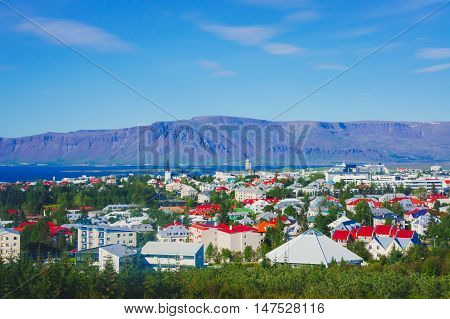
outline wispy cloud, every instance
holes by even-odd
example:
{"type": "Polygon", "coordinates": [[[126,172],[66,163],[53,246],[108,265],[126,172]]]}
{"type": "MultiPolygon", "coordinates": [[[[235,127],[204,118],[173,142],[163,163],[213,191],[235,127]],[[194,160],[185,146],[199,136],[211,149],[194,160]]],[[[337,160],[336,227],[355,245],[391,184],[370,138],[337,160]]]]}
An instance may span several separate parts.
{"type": "Polygon", "coordinates": [[[341,71],[348,67],[347,66],[340,64],[336,64],[330,63],[332,64],[320,64],[315,66],[314,69],[317,70],[326,70],[341,71]]]}
{"type": "Polygon", "coordinates": [[[213,33],[224,39],[236,42],[241,44],[250,46],[254,45],[258,45],[263,43],[271,38],[276,35],[280,33],[280,30],[275,27],[267,26],[229,26],[217,24],[204,24],[200,27],[205,31],[213,33]]]}
{"type": "MultiPolygon", "coordinates": [[[[100,51],[129,51],[133,49],[133,46],[129,43],[122,40],[118,37],[99,28],[71,20],[44,18],[40,17],[33,19],[36,23],[49,33],[69,45],[88,48],[100,51]]],[[[50,41],[56,43],[56,42],[50,35],[28,22],[24,22],[16,26],[16,30],[25,33],[34,35],[50,41]]]]}
{"type": "Polygon", "coordinates": [[[301,11],[287,15],[284,19],[285,21],[300,22],[309,22],[317,20],[320,18],[320,14],[315,10],[303,10],[305,11],[301,11]]]}
{"type": "Polygon", "coordinates": [[[416,53],[416,57],[424,59],[437,59],[450,58],[450,48],[423,48],[425,49],[418,50],[416,53]]]}
{"type": "Polygon", "coordinates": [[[228,77],[236,75],[236,73],[230,70],[225,69],[217,62],[209,60],[201,60],[197,61],[198,66],[199,65],[210,72],[211,75],[217,77],[228,77]]]}
{"type": "Polygon", "coordinates": [[[201,27],[204,31],[212,33],[226,40],[232,41],[239,44],[247,46],[257,46],[263,49],[267,53],[274,55],[287,55],[296,54],[302,52],[304,49],[295,45],[287,43],[280,43],[270,42],[271,39],[284,31],[278,26],[270,26],[272,25],[264,26],[259,25],[245,26],[230,26],[218,24],[201,24],[201,27]]]}
{"type": "Polygon", "coordinates": [[[311,0],[238,0],[239,2],[251,5],[265,6],[267,7],[283,9],[287,8],[300,7],[307,5],[311,3],[311,0]]]}
{"type": "Polygon", "coordinates": [[[336,34],[337,37],[342,38],[355,38],[375,33],[381,30],[378,26],[364,26],[362,27],[357,27],[350,29],[342,31],[336,34]]]}
{"type": "Polygon", "coordinates": [[[289,55],[296,54],[300,53],[304,51],[304,49],[297,46],[291,44],[281,43],[268,43],[262,46],[263,50],[270,54],[275,55],[289,55]]]}
{"type": "Polygon", "coordinates": [[[414,73],[430,73],[441,72],[450,69],[450,63],[445,63],[447,64],[440,64],[424,68],[417,69],[411,72],[414,73]]]}
{"type": "Polygon", "coordinates": [[[375,18],[383,17],[386,16],[390,16],[408,13],[416,11],[430,7],[434,5],[435,6],[442,4],[448,0],[398,0],[394,2],[394,1],[389,2],[389,5],[384,6],[380,6],[374,9],[369,16],[375,18]]]}

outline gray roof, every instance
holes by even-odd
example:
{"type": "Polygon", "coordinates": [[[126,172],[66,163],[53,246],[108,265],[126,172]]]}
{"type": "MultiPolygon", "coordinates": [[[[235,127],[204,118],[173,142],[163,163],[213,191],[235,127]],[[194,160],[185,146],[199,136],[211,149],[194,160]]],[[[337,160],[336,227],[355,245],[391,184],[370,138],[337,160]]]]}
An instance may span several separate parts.
{"type": "Polygon", "coordinates": [[[6,232],[17,235],[20,235],[20,232],[16,230],[15,230],[12,228],[0,228],[0,235],[2,232],[6,232]]]}
{"type": "Polygon", "coordinates": [[[141,251],[141,255],[175,255],[192,256],[196,254],[203,246],[203,244],[197,243],[172,242],[147,242],[141,251]]]}
{"type": "Polygon", "coordinates": [[[129,248],[125,246],[118,244],[113,244],[115,245],[111,245],[100,247],[100,249],[102,249],[116,256],[121,257],[133,255],[137,253],[137,251],[129,248]]]}
{"type": "Polygon", "coordinates": [[[341,245],[314,229],[309,229],[309,230],[291,240],[265,255],[273,262],[295,264],[313,264],[318,265],[322,264],[327,265],[333,260],[339,262],[342,260],[352,264],[359,264],[363,262],[363,259],[341,245]]]}

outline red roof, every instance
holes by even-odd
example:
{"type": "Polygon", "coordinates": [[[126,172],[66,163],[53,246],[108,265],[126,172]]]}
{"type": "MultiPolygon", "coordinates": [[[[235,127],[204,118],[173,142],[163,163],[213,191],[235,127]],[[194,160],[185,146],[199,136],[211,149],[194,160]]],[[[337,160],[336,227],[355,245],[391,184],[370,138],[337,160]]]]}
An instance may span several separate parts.
{"type": "Polygon", "coordinates": [[[226,225],[220,225],[216,228],[221,231],[230,234],[245,232],[254,232],[255,230],[254,228],[249,226],[243,225],[234,225],[230,226],[226,225]]]}
{"type": "Polygon", "coordinates": [[[402,230],[398,230],[395,237],[398,238],[402,238],[409,239],[413,237],[415,232],[411,230],[410,230],[400,229],[402,230]]]}
{"type": "Polygon", "coordinates": [[[393,227],[390,225],[377,225],[375,229],[375,233],[376,235],[380,235],[389,236],[393,227]]]}
{"type": "Polygon", "coordinates": [[[331,201],[339,203],[339,200],[336,198],[332,196],[327,196],[326,199],[327,201],[331,201]]]}
{"type": "Polygon", "coordinates": [[[7,213],[13,215],[11,214],[15,214],[19,213],[19,211],[15,209],[11,209],[7,211],[7,213]]]}
{"type": "Polygon", "coordinates": [[[163,229],[166,229],[172,226],[181,226],[185,227],[184,226],[181,222],[174,222],[169,224],[168,224],[164,226],[163,225],[163,229]]]}
{"type": "Polygon", "coordinates": [[[348,230],[337,230],[333,232],[332,239],[336,241],[338,240],[345,241],[347,241],[348,240],[350,235],[350,231],[348,230]]]}
{"type": "Polygon", "coordinates": [[[349,206],[356,206],[359,202],[363,200],[367,202],[368,203],[372,203],[376,209],[381,207],[381,203],[373,199],[369,198],[358,198],[354,200],[353,200],[346,204],[349,206]]]}
{"type": "Polygon", "coordinates": [[[361,226],[357,231],[357,237],[373,237],[374,231],[375,231],[374,227],[370,226],[361,226]]]}
{"type": "Polygon", "coordinates": [[[220,186],[215,189],[217,191],[227,191],[230,189],[228,187],[224,186],[220,186]]]}
{"type": "MultiPolygon", "coordinates": [[[[50,222],[48,222],[49,232],[50,236],[53,236],[62,233],[66,235],[72,235],[72,233],[68,228],[56,225],[54,223],[50,222]]],[[[25,227],[27,226],[36,224],[35,220],[31,222],[25,222],[21,223],[19,227],[13,228],[16,230],[20,232],[22,232],[25,227]]]]}

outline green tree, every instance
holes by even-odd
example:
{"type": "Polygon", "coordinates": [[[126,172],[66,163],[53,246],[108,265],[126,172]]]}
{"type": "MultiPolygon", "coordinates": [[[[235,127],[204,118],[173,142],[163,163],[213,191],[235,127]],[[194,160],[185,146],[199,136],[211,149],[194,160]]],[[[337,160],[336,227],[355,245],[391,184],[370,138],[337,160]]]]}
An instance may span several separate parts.
{"type": "Polygon", "coordinates": [[[254,254],[254,252],[251,246],[246,246],[244,249],[244,259],[246,262],[250,262],[253,258],[254,254]]]}
{"type": "Polygon", "coordinates": [[[369,225],[371,225],[372,213],[369,204],[364,200],[360,200],[357,204],[355,208],[355,213],[354,211],[353,217],[356,221],[362,224],[369,225]]]}
{"type": "Polygon", "coordinates": [[[211,242],[207,247],[205,253],[206,260],[209,262],[210,261],[211,261],[214,255],[214,248],[211,242]]]}

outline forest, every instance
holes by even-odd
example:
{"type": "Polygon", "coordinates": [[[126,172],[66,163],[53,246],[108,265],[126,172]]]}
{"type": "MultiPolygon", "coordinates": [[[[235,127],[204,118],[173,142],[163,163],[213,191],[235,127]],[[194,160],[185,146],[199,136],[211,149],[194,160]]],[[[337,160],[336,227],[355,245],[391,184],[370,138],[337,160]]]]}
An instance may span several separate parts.
{"type": "Polygon", "coordinates": [[[102,271],[90,264],[75,265],[69,258],[54,259],[44,263],[35,261],[24,257],[16,261],[0,262],[0,298],[171,298],[450,298],[449,258],[446,249],[440,248],[428,249],[422,246],[413,249],[406,255],[393,255],[381,262],[362,267],[333,263],[327,269],[323,266],[305,266],[293,267],[286,265],[271,266],[268,262],[244,264],[240,262],[226,264],[220,267],[210,267],[202,269],[184,269],[174,272],[151,271],[141,267],[125,266],[118,275],[110,264],[102,271]]]}

